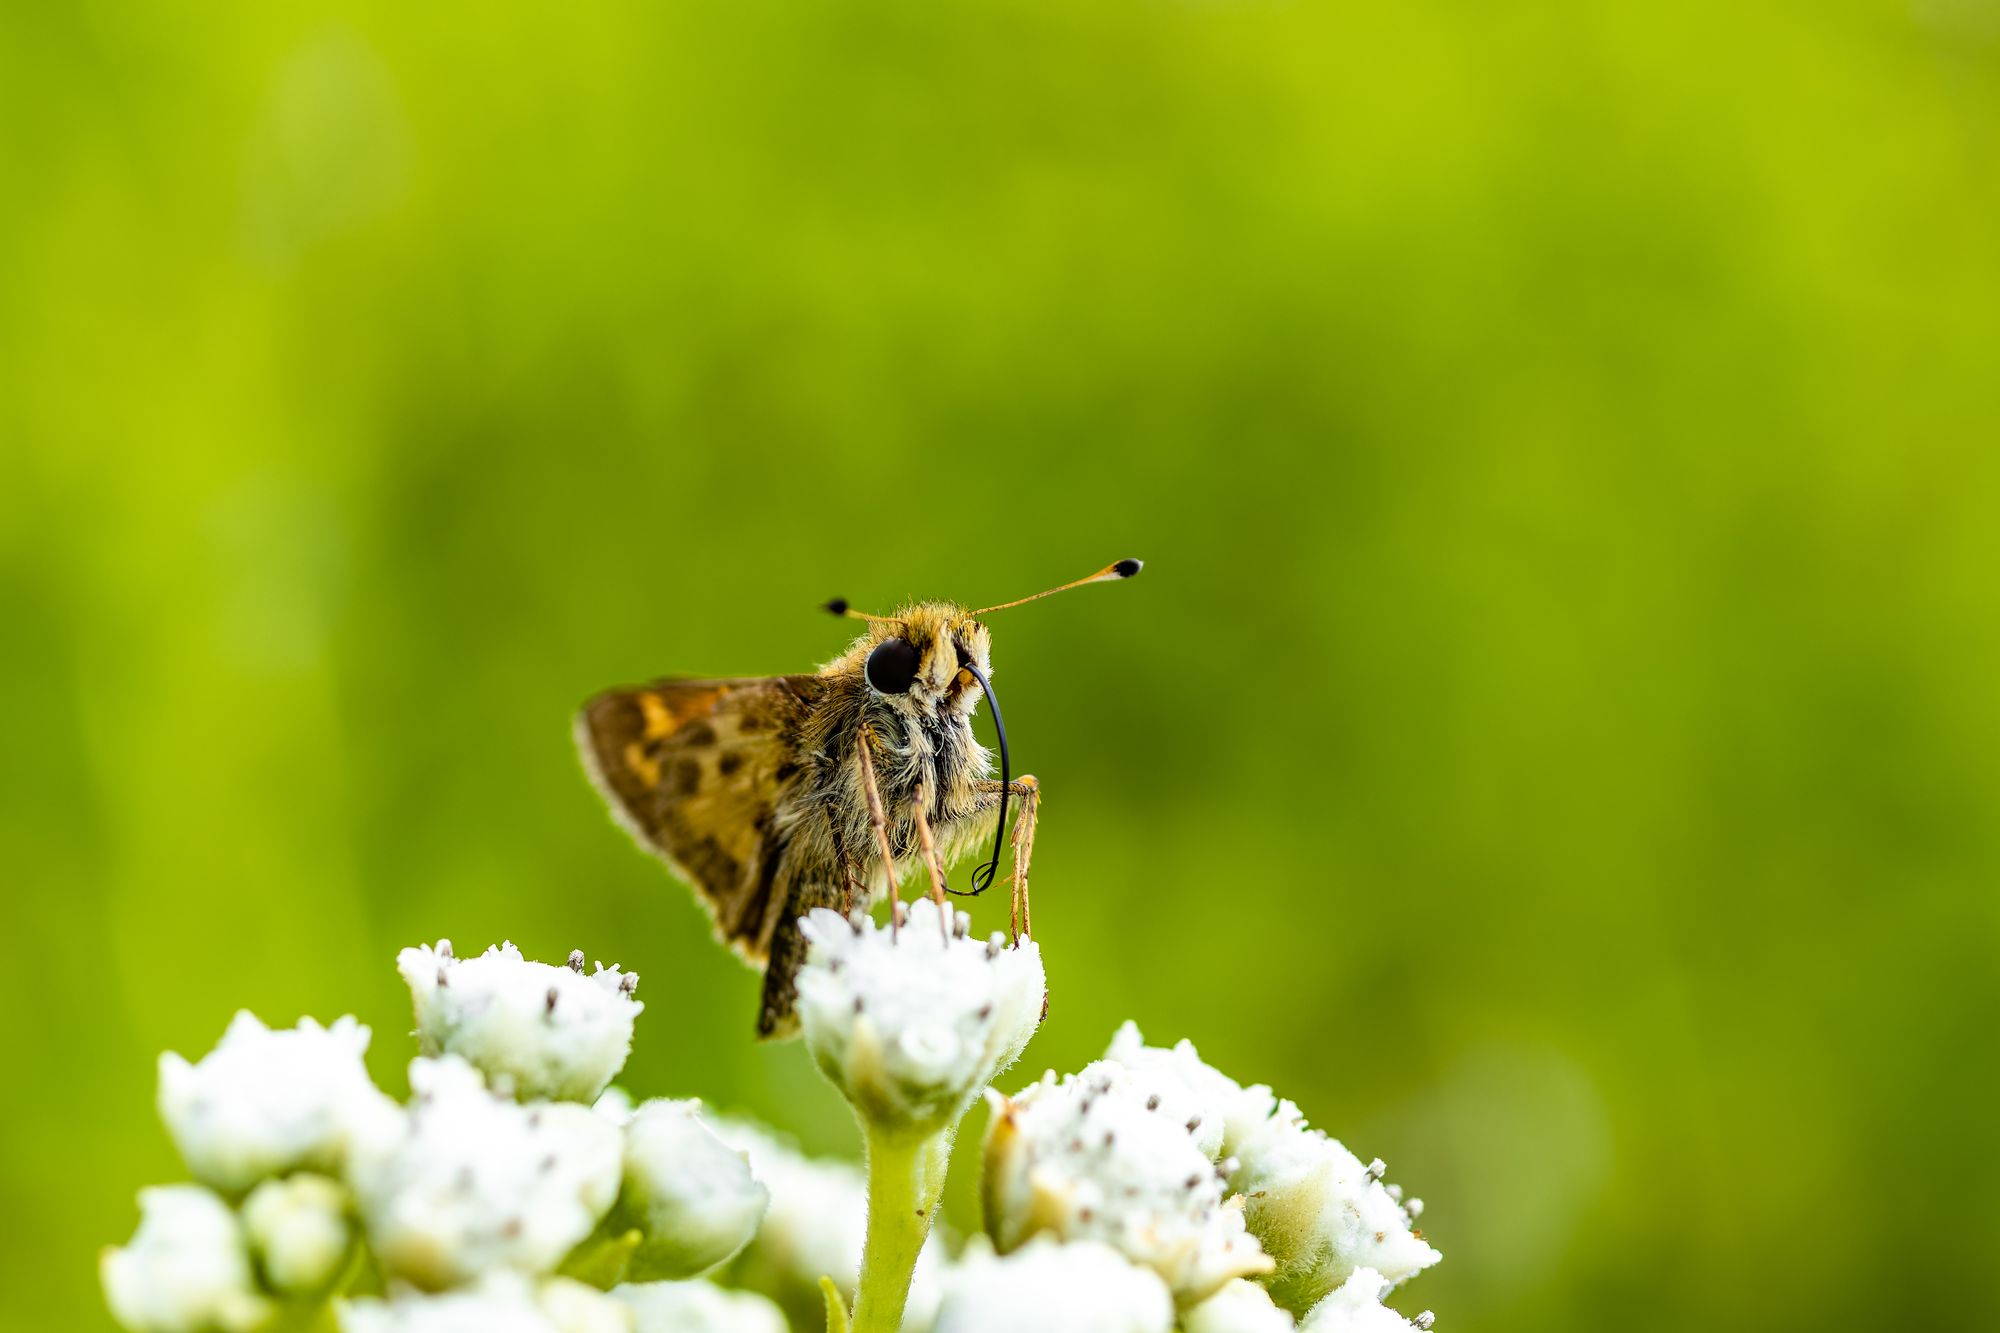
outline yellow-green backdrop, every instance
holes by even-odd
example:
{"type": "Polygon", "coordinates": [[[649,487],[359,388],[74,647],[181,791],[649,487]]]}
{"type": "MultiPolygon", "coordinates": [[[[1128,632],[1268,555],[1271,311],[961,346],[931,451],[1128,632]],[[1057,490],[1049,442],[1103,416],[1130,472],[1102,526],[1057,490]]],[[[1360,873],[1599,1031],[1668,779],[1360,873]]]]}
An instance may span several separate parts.
{"type": "Polygon", "coordinates": [[[354,1011],[375,1027],[374,1070],[395,1087],[410,1044],[393,951],[420,939],[616,958],[645,977],[631,1087],[760,1112],[833,1152],[853,1133],[796,1048],[751,1044],[754,979],[714,947],[688,897],[613,830],[570,756],[568,712],[590,690],[652,673],[799,671],[844,641],[818,601],[1012,597],[1129,553],[1146,576],[994,617],[998,678],[1020,764],[1047,783],[1036,898],[1055,994],[1031,1067],[1086,1060],[1127,1016],[1283,1093],[1420,1194],[1446,1263],[1409,1293],[1463,1331],[1987,1327],[2000,1317],[1993,1123],[2000,841],[2000,13],[1989,0],[1373,4],[1208,0],[796,0],[144,5],[75,0],[0,14],[0,977],[0,1324],[99,1329],[95,1252],[131,1230],[134,1187],[180,1175],[150,1108],[158,1050],[205,1051],[238,1005],[275,1022],[354,1011]]]}

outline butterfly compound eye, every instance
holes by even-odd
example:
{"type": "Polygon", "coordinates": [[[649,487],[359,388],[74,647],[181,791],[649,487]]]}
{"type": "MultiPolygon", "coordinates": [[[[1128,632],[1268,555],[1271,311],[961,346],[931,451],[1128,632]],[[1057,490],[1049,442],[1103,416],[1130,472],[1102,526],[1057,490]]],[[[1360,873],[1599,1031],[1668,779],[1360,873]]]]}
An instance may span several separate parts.
{"type": "Polygon", "coordinates": [[[891,638],[883,642],[872,651],[865,664],[865,675],[870,686],[880,693],[893,695],[907,692],[915,680],[919,665],[919,656],[916,649],[904,638],[891,638]]]}

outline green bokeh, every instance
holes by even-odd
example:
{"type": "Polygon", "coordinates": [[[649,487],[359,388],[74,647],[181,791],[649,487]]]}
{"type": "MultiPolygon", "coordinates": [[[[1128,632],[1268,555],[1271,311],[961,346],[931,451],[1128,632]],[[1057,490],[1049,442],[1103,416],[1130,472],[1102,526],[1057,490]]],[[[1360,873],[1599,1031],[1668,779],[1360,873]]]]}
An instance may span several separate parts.
{"type": "Polygon", "coordinates": [[[1019,762],[1047,784],[1036,898],[1055,1002],[1029,1063],[1074,1067],[1127,1016],[1285,1094],[1421,1195],[1446,1263],[1407,1294],[1463,1331],[1990,1327],[2000,1320],[1995,1035],[2000,1005],[2000,12],[1987,0],[1352,5],[1045,0],[13,6],[0,15],[0,960],[9,983],[0,1030],[0,1325],[100,1329],[94,1254],[131,1231],[134,1187],[181,1174],[150,1109],[158,1050],[205,1051],[240,1004],[275,1022],[354,1011],[375,1027],[377,1076],[399,1087],[409,1018],[391,955],[418,939],[616,958],[645,977],[630,1086],[763,1113],[823,1150],[851,1150],[853,1131],[798,1049],[750,1043],[756,981],[711,944],[690,899],[613,830],[570,757],[568,710],[595,687],[659,673],[798,671],[844,641],[819,600],[1003,599],[1134,553],[1146,577],[995,617],[996,663],[1019,762]]]}

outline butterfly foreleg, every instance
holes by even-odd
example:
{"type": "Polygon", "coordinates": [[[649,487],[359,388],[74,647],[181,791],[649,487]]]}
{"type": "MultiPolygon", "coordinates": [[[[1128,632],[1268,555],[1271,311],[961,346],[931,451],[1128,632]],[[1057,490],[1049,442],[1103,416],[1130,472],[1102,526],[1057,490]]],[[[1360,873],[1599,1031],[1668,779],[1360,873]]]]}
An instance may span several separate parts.
{"type": "Polygon", "coordinates": [[[932,899],[937,906],[942,937],[948,942],[951,935],[952,911],[946,905],[945,873],[927,812],[934,795],[933,784],[927,779],[920,786],[912,803],[913,816],[921,854],[930,878],[932,899]]]}
{"type": "Polygon", "coordinates": [[[848,851],[840,822],[829,814],[828,831],[835,858],[841,873],[842,915],[851,918],[858,903],[866,903],[866,894],[861,877],[859,860],[848,851]]]}
{"type": "Polygon", "coordinates": [[[873,755],[874,742],[872,730],[864,724],[857,729],[857,745],[860,778],[864,793],[869,822],[882,862],[886,886],[891,902],[891,918],[892,934],[900,929],[903,917],[903,908],[896,878],[895,861],[890,841],[887,820],[877,781],[873,755]]]}
{"type": "Polygon", "coordinates": [[[1039,781],[1030,774],[1008,783],[988,780],[977,782],[974,789],[981,795],[983,806],[989,798],[996,804],[1002,791],[1021,800],[1021,807],[1011,839],[1015,865],[1010,882],[1010,930],[1016,943],[1023,934],[1032,937],[1029,915],[1028,878],[1040,798],[1039,781]]]}

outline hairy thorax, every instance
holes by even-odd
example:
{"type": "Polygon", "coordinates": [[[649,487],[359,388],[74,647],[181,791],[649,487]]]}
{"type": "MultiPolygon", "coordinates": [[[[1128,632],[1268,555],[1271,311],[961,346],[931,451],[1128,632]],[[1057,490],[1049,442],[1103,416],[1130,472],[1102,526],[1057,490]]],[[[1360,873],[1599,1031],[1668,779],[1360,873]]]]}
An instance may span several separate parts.
{"type": "Polygon", "coordinates": [[[991,801],[982,802],[976,784],[992,776],[991,756],[975,737],[971,718],[981,694],[968,665],[990,671],[990,647],[985,628],[955,605],[927,604],[905,609],[895,623],[894,635],[913,644],[917,655],[915,680],[906,692],[887,697],[870,686],[863,667],[868,655],[890,632],[866,635],[818,674],[827,696],[806,721],[798,750],[811,758],[808,772],[801,773],[785,816],[795,839],[805,842],[806,859],[837,865],[843,852],[866,866],[870,883],[880,883],[882,870],[871,832],[859,753],[862,733],[867,735],[893,853],[899,864],[917,856],[917,836],[913,807],[921,801],[948,861],[992,832],[991,801]]]}

